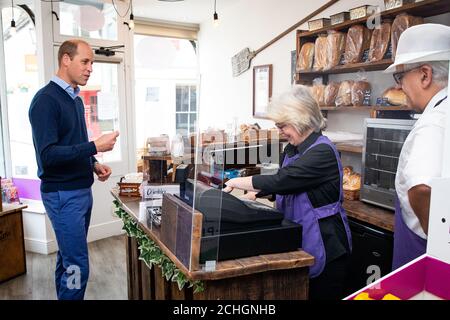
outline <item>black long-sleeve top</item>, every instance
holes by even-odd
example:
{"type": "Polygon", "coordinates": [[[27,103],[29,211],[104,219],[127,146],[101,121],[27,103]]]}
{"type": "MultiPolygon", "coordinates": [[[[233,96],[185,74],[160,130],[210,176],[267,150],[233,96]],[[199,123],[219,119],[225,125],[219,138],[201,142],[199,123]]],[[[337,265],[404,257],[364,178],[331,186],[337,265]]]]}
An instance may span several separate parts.
{"type": "MultiPolygon", "coordinates": [[[[291,157],[297,153],[301,153],[305,152],[301,157],[288,166],[279,169],[277,173],[273,175],[261,175],[253,176],[252,181],[254,188],[262,191],[256,196],[262,196],[275,193],[279,195],[296,194],[306,192],[311,203],[314,208],[321,207],[339,200],[340,192],[340,180],[338,164],[335,154],[331,147],[325,144],[319,144],[304,152],[323,134],[319,133],[312,133],[297,147],[290,144],[287,145],[281,156],[282,161],[286,155],[291,157]]],[[[348,243],[344,226],[340,215],[335,215],[319,220],[319,224],[327,256],[327,263],[349,252],[348,243]]]]}

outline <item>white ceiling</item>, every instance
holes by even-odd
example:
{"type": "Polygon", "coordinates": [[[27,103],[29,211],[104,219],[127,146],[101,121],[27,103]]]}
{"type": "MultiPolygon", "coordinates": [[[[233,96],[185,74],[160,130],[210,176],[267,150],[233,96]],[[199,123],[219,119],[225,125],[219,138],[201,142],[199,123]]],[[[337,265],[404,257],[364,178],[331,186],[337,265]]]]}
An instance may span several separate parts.
{"type": "MultiPolygon", "coordinates": [[[[133,12],[135,17],[139,17],[151,19],[172,21],[184,23],[200,23],[213,18],[214,8],[214,0],[186,0],[178,2],[166,2],[155,0],[133,0],[133,12]]],[[[217,12],[220,18],[220,10],[223,9],[228,8],[239,2],[241,0],[217,0],[216,6],[217,12]]]]}

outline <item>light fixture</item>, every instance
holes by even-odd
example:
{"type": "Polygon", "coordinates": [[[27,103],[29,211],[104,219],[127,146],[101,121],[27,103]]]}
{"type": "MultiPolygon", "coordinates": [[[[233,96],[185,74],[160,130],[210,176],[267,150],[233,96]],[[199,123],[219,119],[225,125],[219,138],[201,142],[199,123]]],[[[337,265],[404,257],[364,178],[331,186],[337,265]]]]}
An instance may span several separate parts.
{"type": "Polygon", "coordinates": [[[131,9],[129,21],[129,27],[132,31],[133,30],[135,26],[134,22],[133,7],[133,2],[134,1],[130,0],[131,9]]]}
{"type": "Polygon", "coordinates": [[[216,1],[218,0],[214,0],[214,7],[213,22],[214,27],[217,27],[219,24],[218,15],[216,11],[216,1]]]}
{"type": "Polygon", "coordinates": [[[11,0],[11,5],[12,19],[10,25],[10,29],[9,31],[11,35],[17,34],[16,33],[16,24],[14,18],[14,5],[13,0],[11,0]]]}
{"type": "Polygon", "coordinates": [[[134,17],[133,13],[130,14],[129,23],[129,27],[132,31],[133,30],[135,26],[134,21],[134,17]]]}
{"type": "Polygon", "coordinates": [[[123,22],[123,24],[127,25],[129,29],[129,30],[133,30],[135,26],[134,19],[133,9],[132,0],[130,0],[130,5],[129,9],[131,9],[130,15],[129,18],[129,22],[123,22]]]}

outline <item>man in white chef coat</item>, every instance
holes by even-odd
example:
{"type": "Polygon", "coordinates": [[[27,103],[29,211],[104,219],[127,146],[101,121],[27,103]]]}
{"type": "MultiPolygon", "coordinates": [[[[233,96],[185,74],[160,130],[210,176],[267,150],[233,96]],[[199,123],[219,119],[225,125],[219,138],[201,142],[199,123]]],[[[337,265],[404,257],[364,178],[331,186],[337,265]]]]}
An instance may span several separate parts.
{"type": "Polygon", "coordinates": [[[398,198],[395,215],[394,246],[393,268],[394,270],[425,253],[426,249],[431,191],[430,183],[433,178],[441,177],[446,116],[446,112],[450,107],[448,96],[448,80],[450,53],[450,27],[438,24],[424,24],[410,27],[402,33],[399,40],[394,63],[384,72],[392,72],[397,85],[405,92],[409,106],[416,112],[421,114],[404,143],[399,160],[395,185],[398,198]]]}

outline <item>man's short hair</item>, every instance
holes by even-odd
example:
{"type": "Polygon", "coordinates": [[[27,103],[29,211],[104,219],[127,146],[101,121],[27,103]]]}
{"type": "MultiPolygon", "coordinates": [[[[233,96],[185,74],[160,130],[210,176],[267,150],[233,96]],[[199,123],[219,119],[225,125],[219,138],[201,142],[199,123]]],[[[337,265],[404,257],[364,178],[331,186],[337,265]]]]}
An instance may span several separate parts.
{"type": "Polygon", "coordinates": [[[77,39],[72,39],[63,42],[58,51],[58,64],[60,68],[61,66],[62,59],[65,54],[66,54],[70,57],[71,61],[77,53],[78,45],[81,43],[85,44],[89,46],[89,44],[85,41],[77,39]]]}

